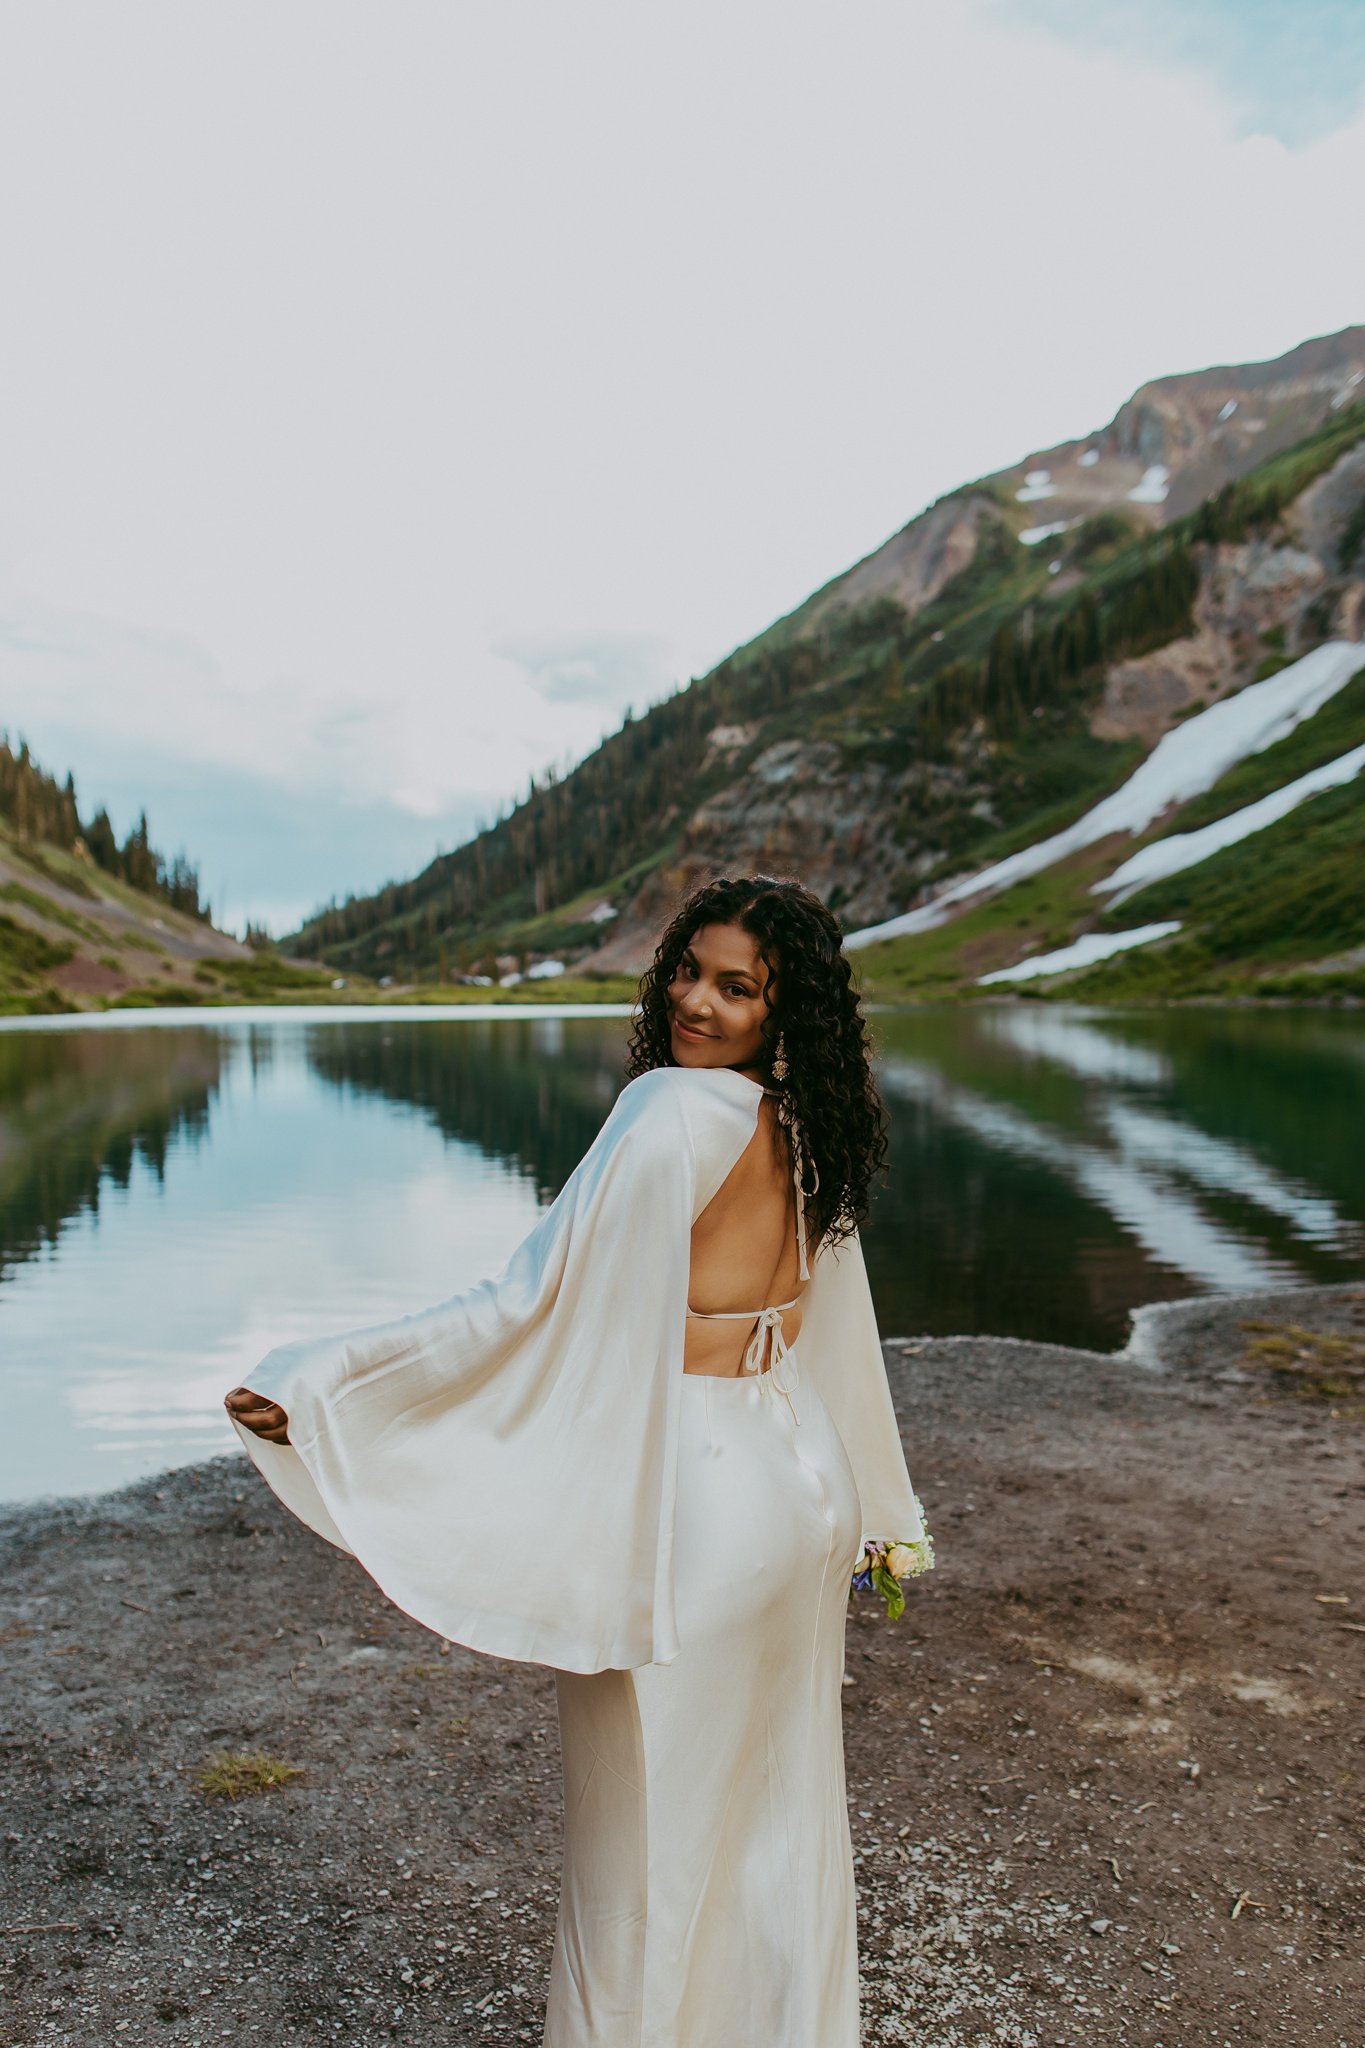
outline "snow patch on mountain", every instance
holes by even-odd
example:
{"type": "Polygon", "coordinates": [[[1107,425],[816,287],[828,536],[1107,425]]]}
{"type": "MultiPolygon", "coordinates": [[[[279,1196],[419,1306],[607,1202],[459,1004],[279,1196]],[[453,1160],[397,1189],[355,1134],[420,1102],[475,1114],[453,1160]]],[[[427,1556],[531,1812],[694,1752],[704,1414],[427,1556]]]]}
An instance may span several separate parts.
{"type": "Polygon", "coordinates": [[[1111,874],[1092,884],[1092,893],[1123,892],[1115,897],[1115,906],[1129,894],[1155,880],[1179,872],[1279,821],[1312,795],[1350,782],[1365,766],[1364,743],[1264,797],[1200,829],[1159,839],[1140,849],[1111,874]]]}
{"type": "Polygon", "coordinates": [[[933,928],[945,922],[959,903],[998,892],[1115,832],[1144,833],[1167,808],[1208,790],[1240,760],[1277,742],[1328,702],[1365,666],[1365,644],[1332,640],[1267,679],[1218,702],[1166,733],[1124,784],[1070,826],[978,872],[953,881],[928,902],[892,918],[846,935],[845,947],[854,950],[880,940],[933,928]]]}
{"type": "Polygon", "coordinates": [[[978,985],[1016,982],[1073,970],[1090,965],[1119,953],[1169,935],[1181,929],[1179,920],[1158,922],[1116,934],[1093,933],[1084,935],[1072,944],[1043,955],[1033,956],[1008,967],[977,977],[978,985]]]}
{"type": "Polygon", "coordinates": [[[1170,472],[1167,466],[1155,463],[1146,469],[1139,483],[1126,493],[1131,502],[1156,504],[1164,502],[1168,494],[1170,472]]]}

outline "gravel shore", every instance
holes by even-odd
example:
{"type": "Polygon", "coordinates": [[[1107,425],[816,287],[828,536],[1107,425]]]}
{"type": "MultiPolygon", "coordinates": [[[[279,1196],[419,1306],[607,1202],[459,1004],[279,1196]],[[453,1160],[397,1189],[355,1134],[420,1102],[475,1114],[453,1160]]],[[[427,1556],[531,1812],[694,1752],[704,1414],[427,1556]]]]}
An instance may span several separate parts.
{"type": "MultiPolygon", "coordinates": [[[[846,1752],[861,1901],[865,2044],[1102,2048],[1112,2044],[1358,2048],[1365,2039],[1364,1600],[1358,1565],[1365,1508],[1365,1285],[1170,1304],[1139,1313],[1129,1351],[1108,1356],[1001,1339],[899,1340],[886,1349],[912,1470],[937,1542],[938,1570],[913,1584],[901,1623],[855,1605],[847,1634],[846,1752]]],[[[236,1454],[105,1497],[3,1510],[4,1905],[0,1909],[0,2044],[421,2043],[539,2042],[558,1881],[559,1779],[552,1676],[448,1647],[389,1606],[353,1563],[298,1528],[236,1454]],[[265,1753],[301,1774],[251,1797],[210,1798],[198,1773],[218,1751],[265,1753]]]]}

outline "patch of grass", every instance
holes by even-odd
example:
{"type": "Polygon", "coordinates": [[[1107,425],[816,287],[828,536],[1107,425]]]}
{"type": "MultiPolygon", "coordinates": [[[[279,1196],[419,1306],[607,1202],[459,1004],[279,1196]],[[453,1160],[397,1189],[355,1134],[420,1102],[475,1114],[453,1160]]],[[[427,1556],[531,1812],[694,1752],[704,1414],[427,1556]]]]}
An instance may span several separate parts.
{"type": "Polygon", "coordinates": [[[17,882],[12,881],[0,886],[0,900],[18,903],[47,922],[61,926],[84,938],[99,940],[104,937],[104,933],[84,918],[57,903],[50,897],[17,882]]]}
{"type": "Polygon", "coordinates": [[[1331,1404],[1336,1414],[1365,1418],[1365,1339],[1349,1335],[1311,1331],[1300,1325],[1254,1319],[1241,1321],[1239,1327],[1249,1335],[1243,1365],[1269,1367],[1284,1390],[1297,1398],[1331,1404]]]}
{"type": "Polygon", "coordinates": [[[6,915],[0,913],[0,978],[7,979],[14,976],[27,978],[63,965],[70,960],[75,950],[73,946],[54,942],[6,915]]]}
{"type": "Polygon", "coordinates": [[[1268,679],[1293,664],[1294,658],[1282,653],[1271,653],[1261,658],[1255,668],[1252,680],[1258,683],[1268,679]]]}
{"type": "Polygon", "coordinates": [[[12,830],[0,827],[0,843],[4,844],[7,855],[44,879],[54,882],[71,892],[95,902],[99,901],[98,892],[91,882],[79,857],[45,843],[41,846],[30,840],[21,841],[12,830]]]}
{"type": "Polygon", "coordinates": [[[195,1773],[200,1788],[208,1798],[236,1799],[263,1793],[304,1775],[303,1769],[261,1752],[217,1751],[195,1773]]]}
{"type": "MultiPolygon", "coordinates": [[[[1042,984],[1019,984],[1015,994],[1106,1002],[1251,995],[1348,999],[1365,994],[1365,968],[1349,959],[1316,974],[1310,963],[1347,955],[1365,943],[1365,778],[1311,799],[1248,845],[1233,846],[1181,874],[1154,883],[1118,907],[1101,908],[1088,885],[1112,864],[1113,846],[1088,849],[931,930],[882,943],[858,956],[864,986],[872,998],[924,1000],[974,992],[979,975],[1069,943],[1087,929],[1118,930],[1175,918],[1185,928],[1171,938],[1042,984]]],[[[1344,751],[1339,732],[1328,752],[1344,751]]]]}
{"type": "Polygon", "coordinates": [[[232,999],[249,1001],[257,997],[267,997],[280,991],[313,993],[329,990],[334,970],[295,962],[269,950],[260,950],[245,958],[231,958],[213,962],[213,970],[232,993],[232,999]]]}
{"type": "Polygon", "coordinates": [[[1360,780],[1310,799],[1277,824],[1183,872],[1154,883],[1104,915],[1101,928],[1115,930],[1175,917],[1187,928],[1172,940],[1104,962],[1066,982],[1066,996],[1079,1000],[1136,1001],[1286,992],[1267,978],[1266,968],[1298,966],[1350,952],[1365,942],[1365,782],[1360,780]]]}
{"type": "Polygon", "coordinates": [[[995,994],[996,990],[975,990],[976,978],[1034,953],[1045,953],[1067,945],[1097,921],[1099,903],[1090,893],[1090,883],[1113,863],[1112,847],[1102,842],[1048,868],[933,929],[882,942],[856,955],[863,988],[875,1000],[930,999],[960,992],[995,994]]]}
{"type": "Polygon", "coordinates": [[[7,988],[0,977],[0,1015],[11,1016],[76,1015],[80,1006],[54,989],[44,986],[26,989],[7,988]]]}
{"type": "Polygon", "coordinates": [[[1153,837],[1191,831],[1236,811],[1365,742],[1365,668],[1316,713],[1267,750],[1247,756],[1226,773],[1209,791],[1184,805],[1169,826],[1153,837]]]}
{"type": "Polygon", "coordinates": [[[1262,976],[1257,983],[1257,994],[1288,1000],[1319,1000],[1326,998],[1365,1002],[1365,965],[1354,967],[1317,967],[1309,965],[1281,975],[1262,976]]]}
{"type": "Polygon", "coordinates": [[[150,981],[113,998],[106,1006],[111,1009],[198,1006],[204,1002],[204,992],[192,984],[178,982],[150,981]]]}

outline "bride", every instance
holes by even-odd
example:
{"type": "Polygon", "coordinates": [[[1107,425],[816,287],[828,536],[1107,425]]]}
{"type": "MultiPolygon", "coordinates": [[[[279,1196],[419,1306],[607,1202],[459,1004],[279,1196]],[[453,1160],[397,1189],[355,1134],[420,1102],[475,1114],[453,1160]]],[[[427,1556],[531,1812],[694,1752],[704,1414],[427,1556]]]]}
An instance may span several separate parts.
{"type": "Polygon", "coordinates": [[[856,1229],[886,1146],[863,1020],[834,916],[799,884],[759,877],[716,881],[696,891],[664,931],[641,989],[624,1089],[588,1154],[502,1273],[429,1310],[375,1328],[281,1347],[225,1403],[265,1478],[300,1519],[354,1556],[398,1606],[454,1642],[555,1668],[565,1795],[563,1877],[544,2040],[556,2048],[858,2048],[854,1883],[841,1732],[843,1640],[849,1586],[874,1584],[894,1615],[904,1603],[899,1581],[933,1560],[902,1454],[856,1229]]]}

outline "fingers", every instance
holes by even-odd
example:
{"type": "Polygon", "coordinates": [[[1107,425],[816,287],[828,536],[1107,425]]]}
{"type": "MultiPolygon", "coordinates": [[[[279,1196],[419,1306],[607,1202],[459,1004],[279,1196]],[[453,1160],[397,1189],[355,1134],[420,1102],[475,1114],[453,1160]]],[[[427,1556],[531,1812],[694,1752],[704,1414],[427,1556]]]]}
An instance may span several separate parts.
{"type": "Polygon", "coordinates": [[[268,1441],[284,1444],[288,1442],[287,1425],[287,1414],[279,1405],[253,1393],[249,1389],[238,1387],[225,1396],[224,1404],[231,1416],[244,1427],[268,1441]]]}
{"type": "Polygon", "coordinates": [[[284,1412],[277,1404],[244,1388],[237,1388],[225,1396],[225,1405],[232,1414],[243,1420],[271,1413],[282,1416],[284,1412]]]}
{"type": "Polygon", "coordinates": [[[263,1439],[281,1444],[288,1443],[287,1420],[282,1411],[275,1409],[255,1420],[249,1417],[239,1417],[244,1426],[263,1439]]]}

